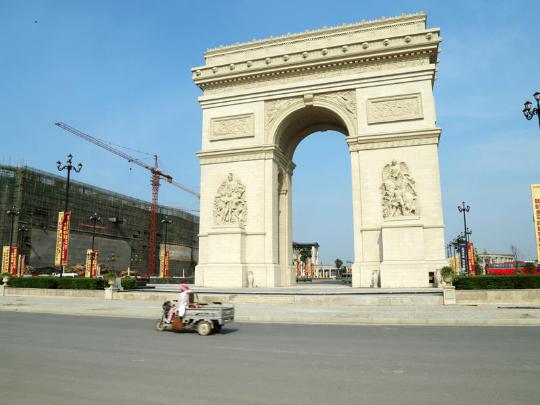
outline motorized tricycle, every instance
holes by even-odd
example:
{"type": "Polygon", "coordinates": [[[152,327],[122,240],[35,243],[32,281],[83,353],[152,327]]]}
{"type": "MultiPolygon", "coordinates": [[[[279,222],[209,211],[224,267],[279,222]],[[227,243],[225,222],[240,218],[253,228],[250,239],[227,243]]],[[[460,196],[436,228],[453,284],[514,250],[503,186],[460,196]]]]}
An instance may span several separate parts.
{"type": "Polygon", "coordinates": [[[163,312],[162,317],[155,322],[155,328],[159,331],[171,330],[176,332],[180,332],[185,328],[192,328],[196,329],[197,333],[202,336],[206,336],[212,333],[217,333],[221,330],[222,326],[234,320],[234,307],[231,305],[225,305],[221,302],[201,303],[191,302],[185,310],[184,316],[180,317],[175,313],[170,323],[165,322],[169,311],[176,301],[165,301],[162,306],[163,312]]]}

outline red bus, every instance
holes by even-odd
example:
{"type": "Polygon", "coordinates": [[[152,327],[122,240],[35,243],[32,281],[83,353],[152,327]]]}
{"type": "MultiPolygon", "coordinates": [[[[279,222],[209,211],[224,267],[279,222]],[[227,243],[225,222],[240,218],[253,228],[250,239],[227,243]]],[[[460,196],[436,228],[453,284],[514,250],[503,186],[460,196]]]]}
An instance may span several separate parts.
{"type": "MultiPolygon", "coordinates": [[[[489,275],[516,275],[516,266],[520,271],[521,274],[525,273],[524,269],[527,262],[521,261],[516,261],[518,262],[512,261],[514,262],[492,263],[488,263],[486,266],[486,273],[489,275]]],[[[533,273],[538,273],[539,271],[538,267],[535,266],[535,272],[533,273]]]]}

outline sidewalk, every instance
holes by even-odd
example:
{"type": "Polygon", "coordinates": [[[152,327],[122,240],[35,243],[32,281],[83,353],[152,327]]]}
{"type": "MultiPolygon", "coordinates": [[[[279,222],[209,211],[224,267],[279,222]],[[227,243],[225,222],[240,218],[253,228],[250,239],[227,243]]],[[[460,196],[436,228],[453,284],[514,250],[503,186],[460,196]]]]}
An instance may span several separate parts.
{"type": "MultiPolygon", "coordinates": [[[[369,306],[320,306],[296,304],[264,303],[236,303],[235,308],[235,322],[310,324],[373,325],[540,325],[540,306],[520,307],[489,305],[470,306],[460,305],[445,306],[439,305],[369,306]]],[[[107,300],[91,298],[37,296],[0,296],[0,311],[64,314],[88,316],[128,317],[150,319],[157,319],[161,314],[161,301],[107,300]]]]}

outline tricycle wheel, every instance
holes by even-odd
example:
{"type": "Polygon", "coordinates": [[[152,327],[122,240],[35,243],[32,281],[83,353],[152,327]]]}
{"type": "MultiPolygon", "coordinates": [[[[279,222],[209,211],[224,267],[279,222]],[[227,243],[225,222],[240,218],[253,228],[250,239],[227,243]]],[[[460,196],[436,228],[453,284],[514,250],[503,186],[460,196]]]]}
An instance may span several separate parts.
{"type": "Polygon", "coordinates": [[[160,319],[155,322],[155,329],[158,331],[164,331],[165,329],[166,328],[164,323],[163,320],[160,319]]]}
{"type": "Polygon", "coordinates": [[[200,321],[197,325],[197,330],[198,334],[202,336],[206,336],[210,334],[212,331],[212,324],[206,321],[200,321]]]}
{"type": "Polygon", "coordinates": [[[221,331],[222,327],[222,325],[217,321],[213,321],[213,329],[214,333],[219,333],[221,331]]]}

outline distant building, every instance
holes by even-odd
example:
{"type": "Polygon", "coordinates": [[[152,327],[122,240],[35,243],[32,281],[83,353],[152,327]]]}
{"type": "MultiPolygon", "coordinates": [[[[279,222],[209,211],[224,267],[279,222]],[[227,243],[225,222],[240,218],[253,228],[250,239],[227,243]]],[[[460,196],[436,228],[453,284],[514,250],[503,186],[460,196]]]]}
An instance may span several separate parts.
{"type": "MultiPolygon", "coordinates": [[[[91,247],[92,227],[89,217],[96,211],[103,220],[96,225],[95,247],[99,252],[98,262],[107,268],[121,271],[129,268],[144,273],[148,273],[149,229],[151,203],[147,202],[76,181],[71,181],[69,199],[72,216],[71,224],[68,267],[85,263],[86,251],[91,247]]],[[[10,243],[11,218],[6,215],[6,211],[14,205],[20,213],[15,219],[13,238],[13,243],[19,246],[22,254],[26,256],[26,264],[35,268],[53,267],[54,260],[58,212],[64,209],[66,181],[64,177],[26,167],[16,167],[0,165],[0,241],[4,246],[10,243]]],[[[161,219],[167,216],[172,220],[167,233],[167,244],[170,258],[169,275],[193,275],[193,265],[198,259],[198,240],[199,218],[183,210],[159,205],[156,262],[156,275],[158,274],[160,249],[163,249],[164,229],[161,219]]]]}
{"type": "Polygon", "coordinates": [[[489,253],[485,251],[482,253],[478,253],[478,257],[481,268],[485,270],[487,264],[494,263],[498,263],[511,262],[515,260],[514,255],[510,253],[504,254],[506,253],[489,253]]]}

